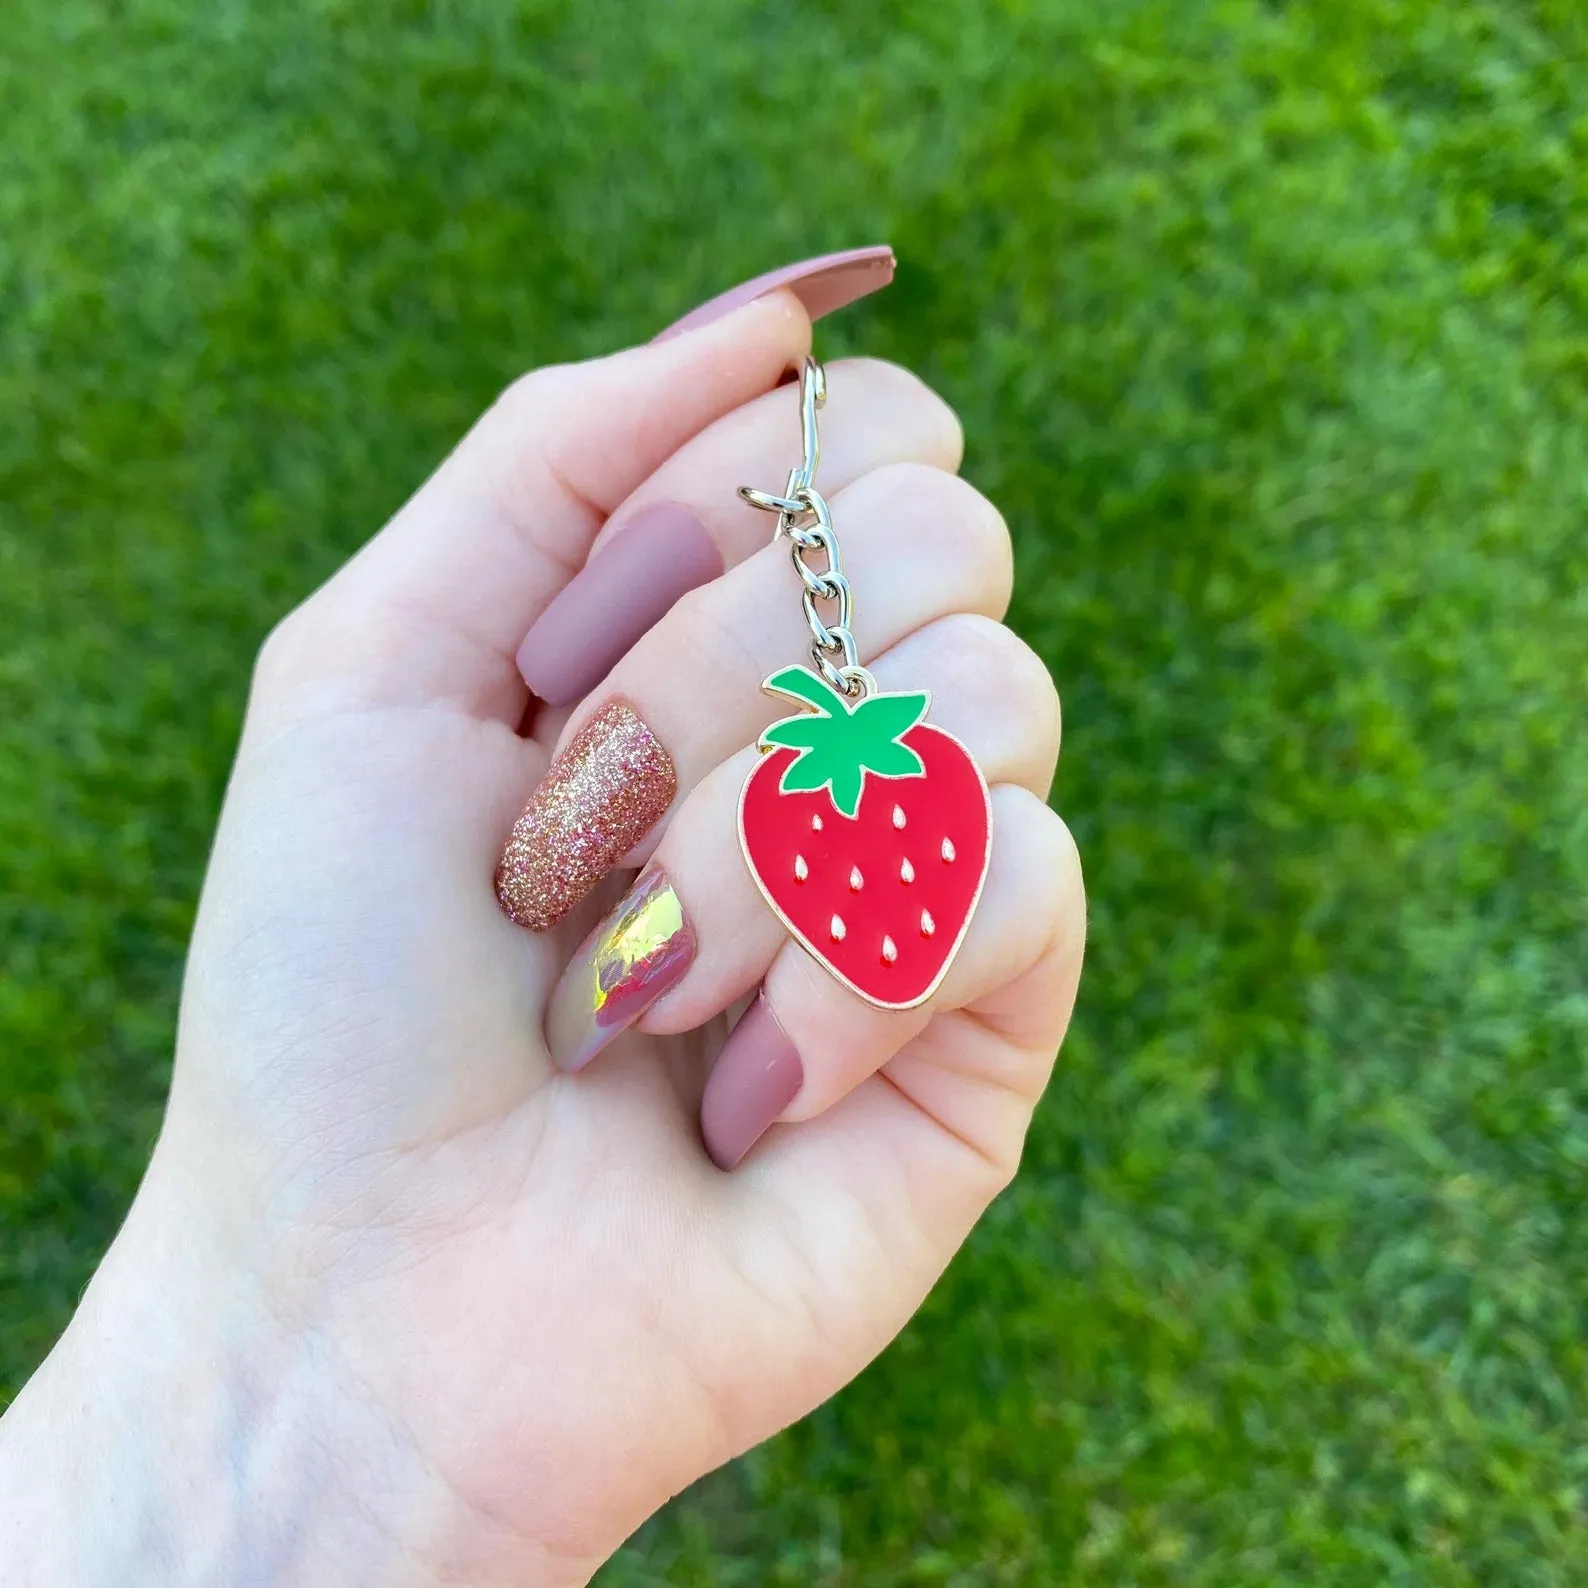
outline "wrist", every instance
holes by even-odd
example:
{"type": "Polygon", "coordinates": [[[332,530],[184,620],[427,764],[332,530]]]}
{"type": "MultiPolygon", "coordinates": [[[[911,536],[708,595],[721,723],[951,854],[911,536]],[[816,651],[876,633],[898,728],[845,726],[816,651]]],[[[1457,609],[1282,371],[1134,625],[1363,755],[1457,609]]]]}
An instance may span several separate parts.
{"type": "Polygon", "coordinates": [[[363,1389],[328,1331],[302,1320],[286,1326],[256,1273],[195,1231],[194,1197],[179,1197],[155,1168],[64,1336],[0,1423],[0,1553],[26,1588],[112,1583],[119,1587],[226,1584],[262,1578],[281,1588],[320,1582],[400,1588],[460,1582],[554,1588],[587,1581],[597,1562],[564,1562],[463,1504],[434,1474],[404,1432],[363,1389]]]}

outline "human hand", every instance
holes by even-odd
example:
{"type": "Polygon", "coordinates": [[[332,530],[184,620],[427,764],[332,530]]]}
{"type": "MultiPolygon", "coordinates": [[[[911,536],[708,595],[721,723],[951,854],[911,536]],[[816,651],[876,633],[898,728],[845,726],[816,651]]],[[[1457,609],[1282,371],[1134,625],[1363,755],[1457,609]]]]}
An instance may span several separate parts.
{"type": "Polygon", "coordinates": [[[832,1395],[897,1333],[1014,1167],[1073,1002],[1084,930],[1079,865],[1066,829],[1044,804],[1058,749],[1058,703],[1042,664],[1000,621],[1010,591],[1010,542],[996,511],[956,476],[960,435],[950,411],[911,375],[869,360],[830,366],[823,474],[859,598],[860,639],[882,687],[930,687],[934,718],[971,748],[993,788],[994,850],[980,908],[945,983],[926,1007],[898,1013],[863,1005],[786,938],[744,872],[733,811],[759,729],[779,713],[758,685],[808,640],[786,555],[733,488],[782,479],[798,436],[795,389],[772,389],[809,346],[806,311],[781,291],[680,336],[587,364],[538,371],[511,389],[389,526],[281,626],[264,647],[193,938],[167,1122],[132,1213],[65,1340],[0,1427],[0,1507],[28,1581],[181,1582],[580,1583],[666,1498],[832,1395]],[[660,501],[691,507],[728,566],[654,624],[569,712],[529,706],[514,657],[527,629],[610,529],[660,501]],[[493,897],[492,874],[516,813],[569,743],[598,771],[626,753],[640,774],[569,822],[543,796],[503,895],[543,933],[510,923],[493,897]],[[643,906],[668,940],[613,1024],[588,997],[614,931],[593,925],[646,863],[618,919],[643,906]],[[766,987],[710,1083],[703,1151],[700,1102],[736,1006],[766,987]],[[592,892],[593,877],[633,840],[622,867],[592,892]]]}

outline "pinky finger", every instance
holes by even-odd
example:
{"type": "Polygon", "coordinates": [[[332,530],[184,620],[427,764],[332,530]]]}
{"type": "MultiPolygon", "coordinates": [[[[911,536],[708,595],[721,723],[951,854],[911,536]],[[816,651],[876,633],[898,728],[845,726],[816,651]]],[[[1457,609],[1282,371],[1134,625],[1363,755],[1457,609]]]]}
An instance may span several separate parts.
{"type": "Polygon", "coordinates": [[[841,986],[792,941],[783,946],[766,974],[761,996],[735,1028],[712,1070],[702,1103],[702,1132],[712,1159],[724,1168],[734,1167],[774,1123],[794,1125],[823,1114],[879,1070],[943,1131],[994,1159],[1014,1158],[1070,1015],[1084,938],[1084,901],[1079,860],[1068,830],[1053,812],[1024,788],[1002,784],[993,790],[995,835],[989,875],[976,916],[942,987],[926,1006],[905,1011],[874,1008],[841,986]]]}

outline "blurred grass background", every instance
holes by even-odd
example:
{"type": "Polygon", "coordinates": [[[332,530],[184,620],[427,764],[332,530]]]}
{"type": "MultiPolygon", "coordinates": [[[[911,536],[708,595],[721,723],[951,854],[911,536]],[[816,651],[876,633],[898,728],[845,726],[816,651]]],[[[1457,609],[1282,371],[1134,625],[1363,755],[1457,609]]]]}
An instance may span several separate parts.
{"type": "Polygon", "coordinates": [[[607,1571],[605,1584],[1008,1585],[1579,1584],[1587,1580],[1588,994],[1585,990],[1588,386],[1588,33],[1576,1],[1299,0],[697,4],[6,0],[0,34],[0,1384],[14,1390],[47,1347],[121,1216],[157,1126],[184,946],[256,643],[273,620],[374,530],[499,387],[524,367],[638,339],[739,277],[823,249],[888,239],[903,263],[892,291],[822,328],[818,345],[904,359],[945,390],[966,419],[969,474],[1006,509],[1018,543],[1017,625],[1046,655],[1066,697],[1067,752],[1055,796],[1088,857],[1094,927],[1080,1013],[1021,1175],[904,1339],[834,1405],[676,1503],[607,1571]]]}

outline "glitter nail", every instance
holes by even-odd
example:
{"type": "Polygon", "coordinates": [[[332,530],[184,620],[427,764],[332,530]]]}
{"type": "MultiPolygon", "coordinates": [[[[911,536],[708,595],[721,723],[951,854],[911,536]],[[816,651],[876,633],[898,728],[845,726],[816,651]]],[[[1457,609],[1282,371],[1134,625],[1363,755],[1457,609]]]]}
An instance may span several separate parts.
{"type": "Polygon", "coordinates": [[[513,921],[534,931],[547,931],[565,916],[655,824],[671,804],[677,788],[676,770],[669,754],[627,701],[615,700],[604,705],[555,758],[535,794],[514,825],[496,873],[496,891],[503,909],[513,921]]]}

